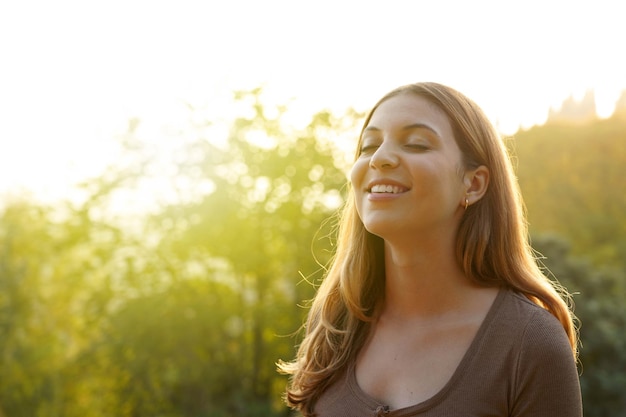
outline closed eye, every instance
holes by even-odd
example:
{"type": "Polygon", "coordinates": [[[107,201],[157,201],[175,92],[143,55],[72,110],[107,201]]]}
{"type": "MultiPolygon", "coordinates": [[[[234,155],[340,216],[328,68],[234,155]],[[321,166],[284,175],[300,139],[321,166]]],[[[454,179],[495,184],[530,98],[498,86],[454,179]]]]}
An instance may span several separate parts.
{"type": "Polygon", "coordinates": [[[373,153],[378,149],[379,145],[367,145],[360,148],[360,155],[365,154],[369,154],[373,153]]]}
{"type": "Polygon", "coordinates": [[[430,150],[430,147],[428,145],[420,144],[409,144],[405,145],[405,147],[411,150],[420,151],[426,151],[430,150]]]}

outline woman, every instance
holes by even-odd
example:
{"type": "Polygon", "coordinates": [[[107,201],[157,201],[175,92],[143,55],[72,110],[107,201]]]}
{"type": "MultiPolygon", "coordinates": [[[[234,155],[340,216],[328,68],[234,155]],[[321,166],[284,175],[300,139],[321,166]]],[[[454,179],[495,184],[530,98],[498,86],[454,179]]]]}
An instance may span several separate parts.
{"type": "Polygon", "coordinates": [[[576,363],[577,335],[566,292],[542,275],[531,250],[518,187],[505,147],[479,106],[455,90],[435,83],[421,83],[401,87],[387,94],[372,109],[361,132],[355,163],[351,172],[351,192],[340,222],[337,251],[311,307],[306,325],[306,335],[293,362],[280,364],[281,371],[291,375],[286,402],[306,416],[332,417],[399,416],[582,416],[582,408],[576,363]]]}

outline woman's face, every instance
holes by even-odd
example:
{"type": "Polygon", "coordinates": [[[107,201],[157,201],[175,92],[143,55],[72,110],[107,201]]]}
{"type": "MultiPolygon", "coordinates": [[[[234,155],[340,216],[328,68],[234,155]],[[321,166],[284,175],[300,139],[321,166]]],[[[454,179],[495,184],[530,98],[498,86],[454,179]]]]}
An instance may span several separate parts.
{"type": "Polygon", "coordinates": [[[388,98],[375,110],[362,135],[359,155],[351,171],[351,177],[358,213],[367,230],[385,239],[397,236],[414,237],[443,236],[456,231],[463,209],[465,190],[463,180],[462,155],[455,141],[452,128],[446,114],[422,97],[408,93],[388,98]]]}

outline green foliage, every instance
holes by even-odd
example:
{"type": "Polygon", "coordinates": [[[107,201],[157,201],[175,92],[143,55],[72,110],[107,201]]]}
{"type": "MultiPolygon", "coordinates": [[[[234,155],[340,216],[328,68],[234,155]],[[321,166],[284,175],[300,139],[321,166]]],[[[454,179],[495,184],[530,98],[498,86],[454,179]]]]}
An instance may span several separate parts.
{"type": "MultiPolygon", "coordinates": [[[[242,331],[238,295],[227,286],[213,282],[208,278],[203,280],[181,282],[168,287],[166,291],[128,301],[112,314],[109,325],[96,344],[101,347],[93,352],[94,362],[90,356],[82,359],[88,363],[98,363],[102,365],[100,372],[107,373],[117,381],[112,394],[116,401],[108,411],[109,415],[116,414],[116,410],[128,410],[130,415],[152,415],[171,416],[194,415],[211,415],[240,403],[237,395],[246,384],[247,374],[242,360],[245,343],[241,336],[242,331]]],[[[231,415],[247,415],[233,409],[231,415]]]]}
{"type": "Polygon", "coordinates": [[[109,302],[110,292],[107,288],[107,261],[116,247],[117,237],[114,229],[90,220],[88,211],[73,211],[68,207],[63,210],[37,206],[21,201],[15,201],[6,207],[0,217],[0,238],[2,242],[0,256],[0,359],[0,415],[17,416],[38,416],[61,415],[64,405],[64,390],[74,382],[66,379],[65,367],[97,332],[104,306],[109,302]],[[53,221],[56,217],[64,220],[53,221]]]}
{"type": "Polygon", "coordinates": [[[534,247],[546,257],[544,263],[547,268],[569,291],[574,293],[575,312],[580,322],[580,334],[582,345],[580,351],[581,373],[581,385],[586,416],[609,416],[626,415],[626,398],[623,391],[626,386],[626,310],[624,303],[626,296],[626,276],[623,269],[593,269],[591,264],[571,255],[568,243],[557,236],[543,235],[534,241],[534,247]]]}
{"type": "Polygon", "coordinates": [[[591,121],[587,123],[553,123],[518,132],[510,143],[517,160],[517,171],[527,209],[531,233],[537,237],[532,245],[547,257],[546,264],[554,274],[570,291],[575,292],[576,313],[580,320],[582,374],[581,379],[586,416],[609,416],[626,415],[626,404],[623,392],[626,384],[626,310],[623,305],[626,285],[626,194],[624,190],[626,175],[626,118],[615,114],[611,119],[591,121]]]}
{"type": "MultiPolygon", "coordinates": [[[[343,198],[338,191],[345,182],[345,175],[333,158],[334,147],[317,139],[317,135],[326,127],[319,116],[303,131],[287,137],[279,125],[279,119],[267,119],[254,94],[252,117],[235,119],[229,136],[228,147],[224,149],[203,140],[193,142],[188,148],[190,162],[181,167],[181,172],[192,177],[191,182],[209,178],[214,190],[190,203],[170,206],[152,220],[173,225],[172,230],[165,234],[160,244],[160,252],[172,254],[171,263],[198,261],[198,257],[221,259],[230,270],[220,278],[238,294],[237,309],[242,332],[238,357],[241,372],[230,375],[238,375],[239,401],[244,409],[251,410],[254,404],[267,404],[282,408],[278,403],[286,381],[275,373],[275,364],[279,359],[293,356],[294,339],[286,337],[299,327],[304,313],[297,303],[313,296],[313,286],[298,284],[301,272],[308,277],[320,270],[311,253],[311,240],[320,224],[331,215],[343,198]],[[269,147],[256,145],[249,140],[252,135],[261,133],[273,144],[269,147]],[[190,219],[181,224],[178,219],[190,219]]],[[[328,252],[319,251],[318,257],[322,262],[328,259],[328,252]]],[[[247,415],[242,408],[232,415],[247,415]]],[[[216,398],[227,398],[219,392],[216,398]]]]}
{"type": "Polygon", "coordinates": [[[312,297],[314,285],[332,253],[331,218],[341,202],[346,169],[334,142],[338,125],[345,126],[347,121],[323,112],[314,116],[306,128],[297,131],[281,124],[282,110],[270,119],[260,100],[261,91],[239,93],[238,100],[248,105],[247,117],[234,119],[226,147],[205,140],[201,130],[187,130],[181,134],[192,137],[175,166],[179,174],[173,179],[176,184],[184,184],[181,199],[139,219],[119,219],[108,213],[111,202],[143,179],[151,169],[157,170],[133,135],[138,125],[134,121],[125,138],[127,165],[114,166],[101,176],[81,185],[87,197],[83,204],[46,207],[26,202],[9,202],[0,214],[0,332],[0,416],[210,416],[214,417],[288,415],[281,398],[287,380],[275,372],[276,361],[293,357],[296,340],[292,335],[301,325],[305,312],[298,304],[312,297]]]}
{"type": "Polygon", "coordinates": [[[626,175],[626,118],[614,117],[604,120],[598,120],[584,124],[548,124],[515,134],[514,151],[518,161],[518,175],[524,198],[528,208],[529,223],[532,232],[552,232],[566,237],[572,244],[573,252],[590,258],[597,264],[623,265],[626,257],[626,194],[624,190],[626,175]]]}

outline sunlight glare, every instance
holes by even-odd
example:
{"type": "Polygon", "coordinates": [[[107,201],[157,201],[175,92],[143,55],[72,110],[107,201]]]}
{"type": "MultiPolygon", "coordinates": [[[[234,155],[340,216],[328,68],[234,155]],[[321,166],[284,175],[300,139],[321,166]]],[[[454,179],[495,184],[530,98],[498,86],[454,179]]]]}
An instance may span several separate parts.
{"type": "MultiPolygon", "coordinates": [[[[326,109],[340,115],[349,107],[363,113],[391,88],[411,82],[432,80],[451,85],[475,100],[504,135],[545,122],[550,108],[558,109],[569,96],[594,89],[598,116],[609,117],[625,85],[626,61],[621,54],[622,18],[614,2],[602,0],[587,5],[557,0],[548,4],[536,0],[515,4],[483,0],[478,3],[454,2],[454,14],[448,2],[424,3],[387,2],[384,7],[362,7],[361,3],[324,0],[305,10],[287,1],[272,0],[262,3],[241,0],[221,3],[192,2],[174,6],[154,3],[111,2],[95,6],[77,2],[42,3],[37,14],[24,2],[13,2],[0,12],[0,46],[5,58],[0,74],[0,193],[29,191],[48,202],[71,195],[75,183],[97,176],[121,157],[119,139],[131,117],[140,120],[139,139],[146,142],[165,160],[185,143],[199,135],[216,146],[227,147],[230,124],[235,117],[255,118],[252,101],[234,101],[232,92],[260,88],[267,119],[278,117],[280,104],[287,106],[280,122],[287,133],[304,130],[316,112],[326,109]],[[415,16],[445,16],[449,19],[443,31],[441,19],[421,19],[416,25],[415,16]],[[492,15],[467,17],[478,9],[493,11],[492,15]],[[279,7],[290,19],[268,11],[279,7]],[[328,30],[318,30],[321,21],[328,30]]],[[[262,132],[252,131],[246,139],[266,150],[275,146],[275,140],[262,132]]],[[[341,146],[351,150],[355,137],[343,140],[341,146]]]]}

